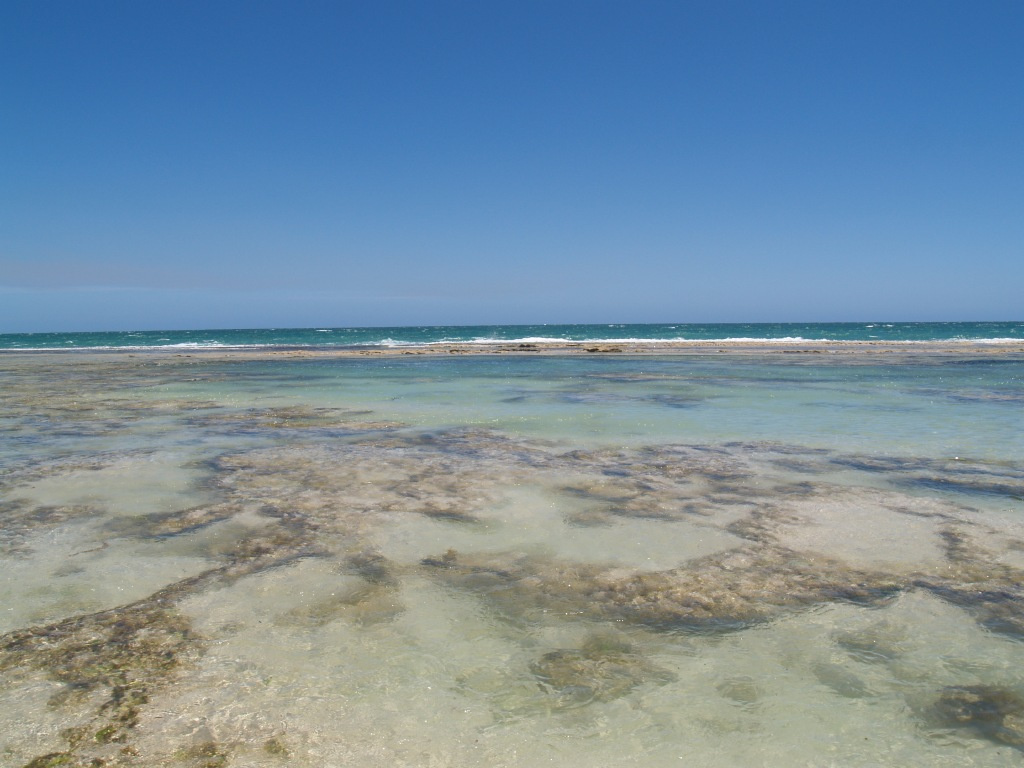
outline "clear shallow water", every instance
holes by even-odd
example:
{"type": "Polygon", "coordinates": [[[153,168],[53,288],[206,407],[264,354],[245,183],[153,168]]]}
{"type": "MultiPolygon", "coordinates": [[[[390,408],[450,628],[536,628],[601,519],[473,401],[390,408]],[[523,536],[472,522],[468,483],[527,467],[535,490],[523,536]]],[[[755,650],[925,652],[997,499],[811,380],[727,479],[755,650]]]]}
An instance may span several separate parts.
{"type": "Polygon", "coordinates": [[[243,361],[79,355],[7,356],[0,363],[0,765],[25,766],[52,754],[72,765],[418,766],[651,765],[1018,765],[1024,748],[1024,362],[1008,356],[985,360],[806,361],[730,356],[674,358],[508,357],[243,361]]]}
{"type": "Polygon", "coordinates": [[[183,347],[329,347],[423,345],[452,342],[549,341],[707,340],[741,339],[770,340],[891,341],[1024,340],[1024,322],[999,322],[890,323],[886,322],[842,323],[624,324],[572,325],[432,326],[376,328],[232,329],[155,331],[0,334],[0,349],[57,349],[183,347]]]}

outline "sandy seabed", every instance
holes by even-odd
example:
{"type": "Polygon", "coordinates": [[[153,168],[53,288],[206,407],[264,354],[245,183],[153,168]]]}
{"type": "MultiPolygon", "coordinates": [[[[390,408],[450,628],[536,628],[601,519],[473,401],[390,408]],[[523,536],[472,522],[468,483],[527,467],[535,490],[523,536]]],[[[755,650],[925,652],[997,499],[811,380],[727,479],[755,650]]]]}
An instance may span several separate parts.
{"type": "Polygon", "coordinates": [[[1024,450],[1019,435],[1023,344],[676,343],[459,345],[412,348],[5,353],[0,356],[0,764],[7,766],[305,766],[1020,765],[1024,748],[1024,450]]]}

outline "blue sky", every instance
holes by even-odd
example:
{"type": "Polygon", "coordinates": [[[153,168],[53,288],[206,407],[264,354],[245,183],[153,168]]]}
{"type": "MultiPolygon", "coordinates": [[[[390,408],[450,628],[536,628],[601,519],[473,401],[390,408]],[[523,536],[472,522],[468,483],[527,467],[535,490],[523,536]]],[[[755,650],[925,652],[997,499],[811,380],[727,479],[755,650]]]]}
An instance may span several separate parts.
{"type": "Polygon", "coordinates": [[[171,328],[576,322],[669,322],[1023,319],[1024,306],[1024,2],[742,2],[738,0],[439,2],[252,2],[5,0],[0,15],[0,332],[171,328]]]}

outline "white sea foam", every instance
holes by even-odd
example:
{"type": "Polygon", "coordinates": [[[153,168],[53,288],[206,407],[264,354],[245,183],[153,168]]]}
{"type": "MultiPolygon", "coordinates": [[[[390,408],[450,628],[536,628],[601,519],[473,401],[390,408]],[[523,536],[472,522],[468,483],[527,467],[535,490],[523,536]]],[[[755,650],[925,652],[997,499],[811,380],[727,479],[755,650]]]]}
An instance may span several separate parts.
{"type": "Polygon", "coordinates": [[[850,340],[819,338],[808,338],[797,336],[775,337],[730,337],[708,338],[676,337],[666,338],[628,337],[623,338],[607,337],[568,338],[558,337],[528,336],[511,338],[478,337],[471,339],[447,338],[428,341],[413,341],[389,338],[340,346],[425,347],[451,345],[576,344],[622,344],[665,345],[681,343],[702,343],[706,344],[725,343],[786,344],[882,343],[896,345],[962,344],[977,343],[1000,344],[1007,343],[1024,343],[1024,338],[969,338],[902,340],[874,340],[856,339],[850,340]]]}
{"type": "MultiPolygon", "coordinates": [[[[533,337],[522,337],[511,339],[499,339],[488,337],[478,337],[471,340],[471,343],[478,344],[501,344],[524,343],[569,343],[582,340],[578,340],[555,337],[548,337],[537,336],[533,337]]],[[[593,341],[588,339],[587,341],[593,341]]]]}
{"type": "MultiPolygon", "coordinates": [[[[692,338],[684,337],[661,338],[631,337],[622,338],[606,337],[566,338],[562,337],[527,336],[512,338],[476,337],[471,339],[457,338],[446,338],[427,341],[416,341],[392,338],[336,345],[340,348],[349,347],[425,347],[455,345],[574,344],[624,344],[667,345],[681,343],[702,343],[817,344],[847,343],[846,340],[792,336],[767,338],[759,337],[692,338]]],[[[997,338],[989,339],[979,338],[974,339],[900,340],[883,341],[887,344],[904,344],[1009,343],[1023,343],[1024,339],[1010,338],[997,338]]],[[[237,348],[273,347],[282,345],[270,344],[266,345],[230,345],[237,348]]],[[[853,343],[866,343],[865,340],[848,340],[853,343]]],[[[300,344],[288,344],[287,346],[311,346],[300,344]]]]}
{"type": "Polygon", "coordinates": [[[808,339],[800,337],[786,337],[768,338],[746,337],[713,338],[707,339],[682,337],[662,338],[629,337],[623,338],[583,338],[577,339],[554,337],[523,337],[508,339],[485,337],[480,337],[470,340],[447,340],[426,342],[433,345],[459,343],[482,344],[519,344],[523,343],[546,344],[644,344],[652,345],[686,342],[720,343],[729,342],[762,343],[829,343],[828,339],[808,339]]]}
{"type": "MultiPolygon", "coordinates": [[[[690,338],[680,336],[669,338],[645,338],[641,337],[613,338],[601,337],[575,338],[527,336],[507,339],[490,337],[462,338],[446,338],[428,341],[415,341],[388,337],[383,339],[324,345],[297,342],[231,344],[212,339],[199,341],[142,345],[69,346],[55,347],[19,346],[0,348],[0,352],[50,352],[63,350],[88,352],[165,350],[186,349],[251,350],[285,348],[368,348],[373,347],[396,348],[410,348],[455,345],[501,345],[534,344],[576,345],[591,344],[624,344],[645,345],[654,347],[681,343],[718,344],[853,344],[864,343],[903,346],[977,344],[996,345],[1023,344],[1024,339],[1011,337],[992,337],[904,340],[879,338],[846,340],[792,336],[763,338],[759,337],[690,338]]],[[[314,329],[318,332],[332,332],[328,329],[314,329]]],[[[73,345],[74,340],[67,340],[64,344],[73,345]]]]}
{"type": "MultiPolygon", "coordinates": [[[[0,349],[0,353],[7,352],[52,352],[56,351],[83,352],[133,351],[180,349],[221,349],[225,350],[244,349],[271,349],[282,345],[270,344],[225,344],[221,342],[184,342],[171,344],[133,345],[117,345],[69,347],[15,347],[0,349]]],[[[296,344],[287,346],[309,346],[296,344]]]]}

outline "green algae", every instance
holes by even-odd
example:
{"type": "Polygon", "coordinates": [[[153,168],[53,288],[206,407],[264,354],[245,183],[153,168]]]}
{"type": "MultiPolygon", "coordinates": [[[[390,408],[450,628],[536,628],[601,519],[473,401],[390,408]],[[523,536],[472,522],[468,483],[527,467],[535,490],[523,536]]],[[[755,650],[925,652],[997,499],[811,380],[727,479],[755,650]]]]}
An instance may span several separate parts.
{"type": "Polygon", "coordinates": [[[66,620],[47,626],[12,632],[0,638],[0,671],[19,667],[33,667],[46,671],[50,677],[74,689],[88,691],[100,687],[111,689],[111,704],[120,711],[124,691],[168,676],[177,668],[179,655],[196,642],[187,623],[179,616],[159,605],[146,601],[135,605],[66,620]]]}
{"type": "Polygon", "coordinates": [[[96,731],[93,737],[96,742],[103,743],[107,743],[118,739],[120,729],[115,725],[111,724],[103,727],[96,731]]]}
{"type": "Polygon", "coordinates": [[[104,757],[93,750],[127,742],[152,692],[169,683],[184,663],[198,652],[201,642],[183,618],[157,601],[143,601],[134,605],[65,620],[51,625],[12,632],[0,638],[0,672],[38,670],[64,686],[50,701],[51,706],[65,709],[87,707],[88,724],[67,730],[64,735],[70,746],[70,750],[38,757],[27,765],[92,765],[104,757]]]}
{"type": "Polygon", "coordinates": [[[278,737],[273,737],[264,741],[263,750],[266,754],[282,758],[287,758],[291,755],[290,751],[282,740],[278,737]]]}
{"type": "MultiPolygon", "coordinates": [[[[41,756],[29,764],[86,766],[109,759],[111,747],[131,751],[132,734],[153,694],[173,683],[183,668],[194,662],[203,651],[205,642],[174,607],[181,598],[218,584],[227,584],[251,574],[287,564],[296,558],[316,555],[301,519],[287,514],[270,513],[272,524],[237,539],[220,555],[224,563],[177,582],[136,603],[67,619],[53,624],[10,632],[0,638],[0,672],[24,675],[34,670],[63,685],[49,700],[52,707],[82,711],[88,723],[63,733],[70,749],[41,756]]],[[[192,764],[205,768],[226,765],[227,755],[219,752],[190,755],[192,764]]]]}
{"type": "Polygon", "coordinates": [[[223,768],[229,764],[230,753],[217,743],[213,741],[205,741],[191,747],[183,752],[184,759],[194,768],[223,768]]]}
{"type": "Polygon", "coordinates": [[[72,766],[83,765],[72,754],[65,752],[51,753],[35,758],[25,765],[23,768],[56,768],[60,766],[72,766]]]}

